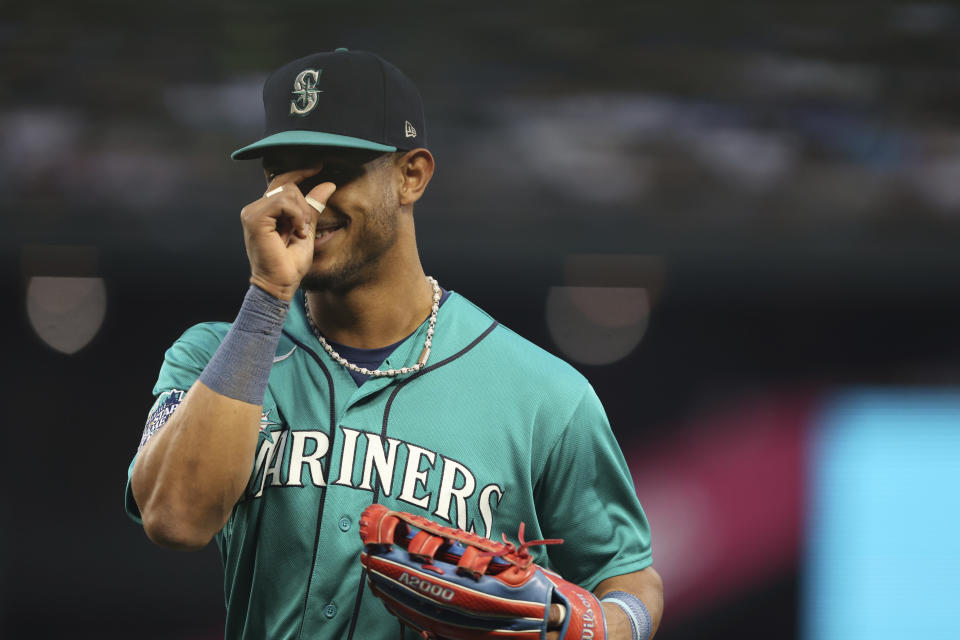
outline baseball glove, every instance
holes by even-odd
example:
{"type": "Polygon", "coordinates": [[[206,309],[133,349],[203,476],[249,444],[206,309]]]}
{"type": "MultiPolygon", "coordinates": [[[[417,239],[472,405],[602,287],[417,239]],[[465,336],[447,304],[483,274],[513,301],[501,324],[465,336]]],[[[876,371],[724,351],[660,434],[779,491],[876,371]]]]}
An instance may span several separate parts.
{"type": "Polygon", "coordinates": [[[360,561],[367,572],[370,589],[402,623],[414,629],[424,638],[444,638],[467,640],[524,638],[528,640],[545,638],[551,602],[562,605],[566,611],[558,636],[563,640],[605,640],[606,630],[601,605],[593,594],[534,563],[528,549],[531,545],[557,543],[563,540],[524,541],[522,523],[519,532],[519,547],[507,541],[499,543],[462,530],[442,526],[426,518],[403,512],[394,511],[375,503],[365,509],[360,519],[360,535],[364,543],[360,561]]]}

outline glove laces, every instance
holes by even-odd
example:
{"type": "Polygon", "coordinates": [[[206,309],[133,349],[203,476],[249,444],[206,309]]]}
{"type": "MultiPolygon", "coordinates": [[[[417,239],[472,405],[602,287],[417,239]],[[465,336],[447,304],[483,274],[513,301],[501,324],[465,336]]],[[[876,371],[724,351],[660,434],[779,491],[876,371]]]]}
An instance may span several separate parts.
{"type": "Polygon", "coordinates": [[[516,546],[506,538],[506,534],[501,534],[504,546],[502,549],[492,552],[483,552],[479,555],[484,556],[498,557],[520,568],[524,568],[532,562],[532,557],[528,550],[531,546],[540,545],[561,544],[565,541],[562,539],[544,539],[528,541],[524,539],[525,523],[521,522],[518,533],[518,540],[520,545],[516,546]]]}

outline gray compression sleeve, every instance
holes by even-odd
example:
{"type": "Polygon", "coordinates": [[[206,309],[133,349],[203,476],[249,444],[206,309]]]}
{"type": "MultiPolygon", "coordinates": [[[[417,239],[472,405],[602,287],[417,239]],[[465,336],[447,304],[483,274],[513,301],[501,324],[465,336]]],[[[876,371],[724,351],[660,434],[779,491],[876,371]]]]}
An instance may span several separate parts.
{"type": "Polygon", "coordinates": [[[275,352],[290,303],[276,298],[256,286],[251,285],[235,321],[217,350],[200,375],[199,380],[216,392],[231,398],[256,405],[262,405],[275,352]]]}

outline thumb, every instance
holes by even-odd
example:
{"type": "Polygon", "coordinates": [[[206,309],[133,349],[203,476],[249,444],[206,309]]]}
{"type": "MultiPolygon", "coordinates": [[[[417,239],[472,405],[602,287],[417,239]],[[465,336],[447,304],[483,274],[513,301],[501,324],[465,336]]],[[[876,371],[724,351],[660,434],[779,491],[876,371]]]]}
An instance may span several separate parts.
{"type": "Polygon", "coordinates": [[[331,182],[323,182],[313,187],[305,196],[313,199],[321,204],[325,205],[327,201],[332,195],[336,189],[336,185],[331,182]]]}

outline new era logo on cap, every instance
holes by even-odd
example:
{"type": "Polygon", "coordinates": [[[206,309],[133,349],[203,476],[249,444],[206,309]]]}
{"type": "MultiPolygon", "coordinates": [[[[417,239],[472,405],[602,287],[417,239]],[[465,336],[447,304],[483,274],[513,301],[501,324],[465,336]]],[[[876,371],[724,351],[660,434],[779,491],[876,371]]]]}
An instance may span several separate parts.
{"type": "Polygon", "coordinates": [[[333,52],[316,53],[291,62],[273,72],[266,80],[263,91],[265,115],[265,133],[263,138],[232,153],[234,160],[262,157],[265,149],[281,146],[332,146],[386,151],[405,150],[426,146],[422,103],[418,91],[410,79],[394,66],[373,53],[338,49],[333,52]]]}

